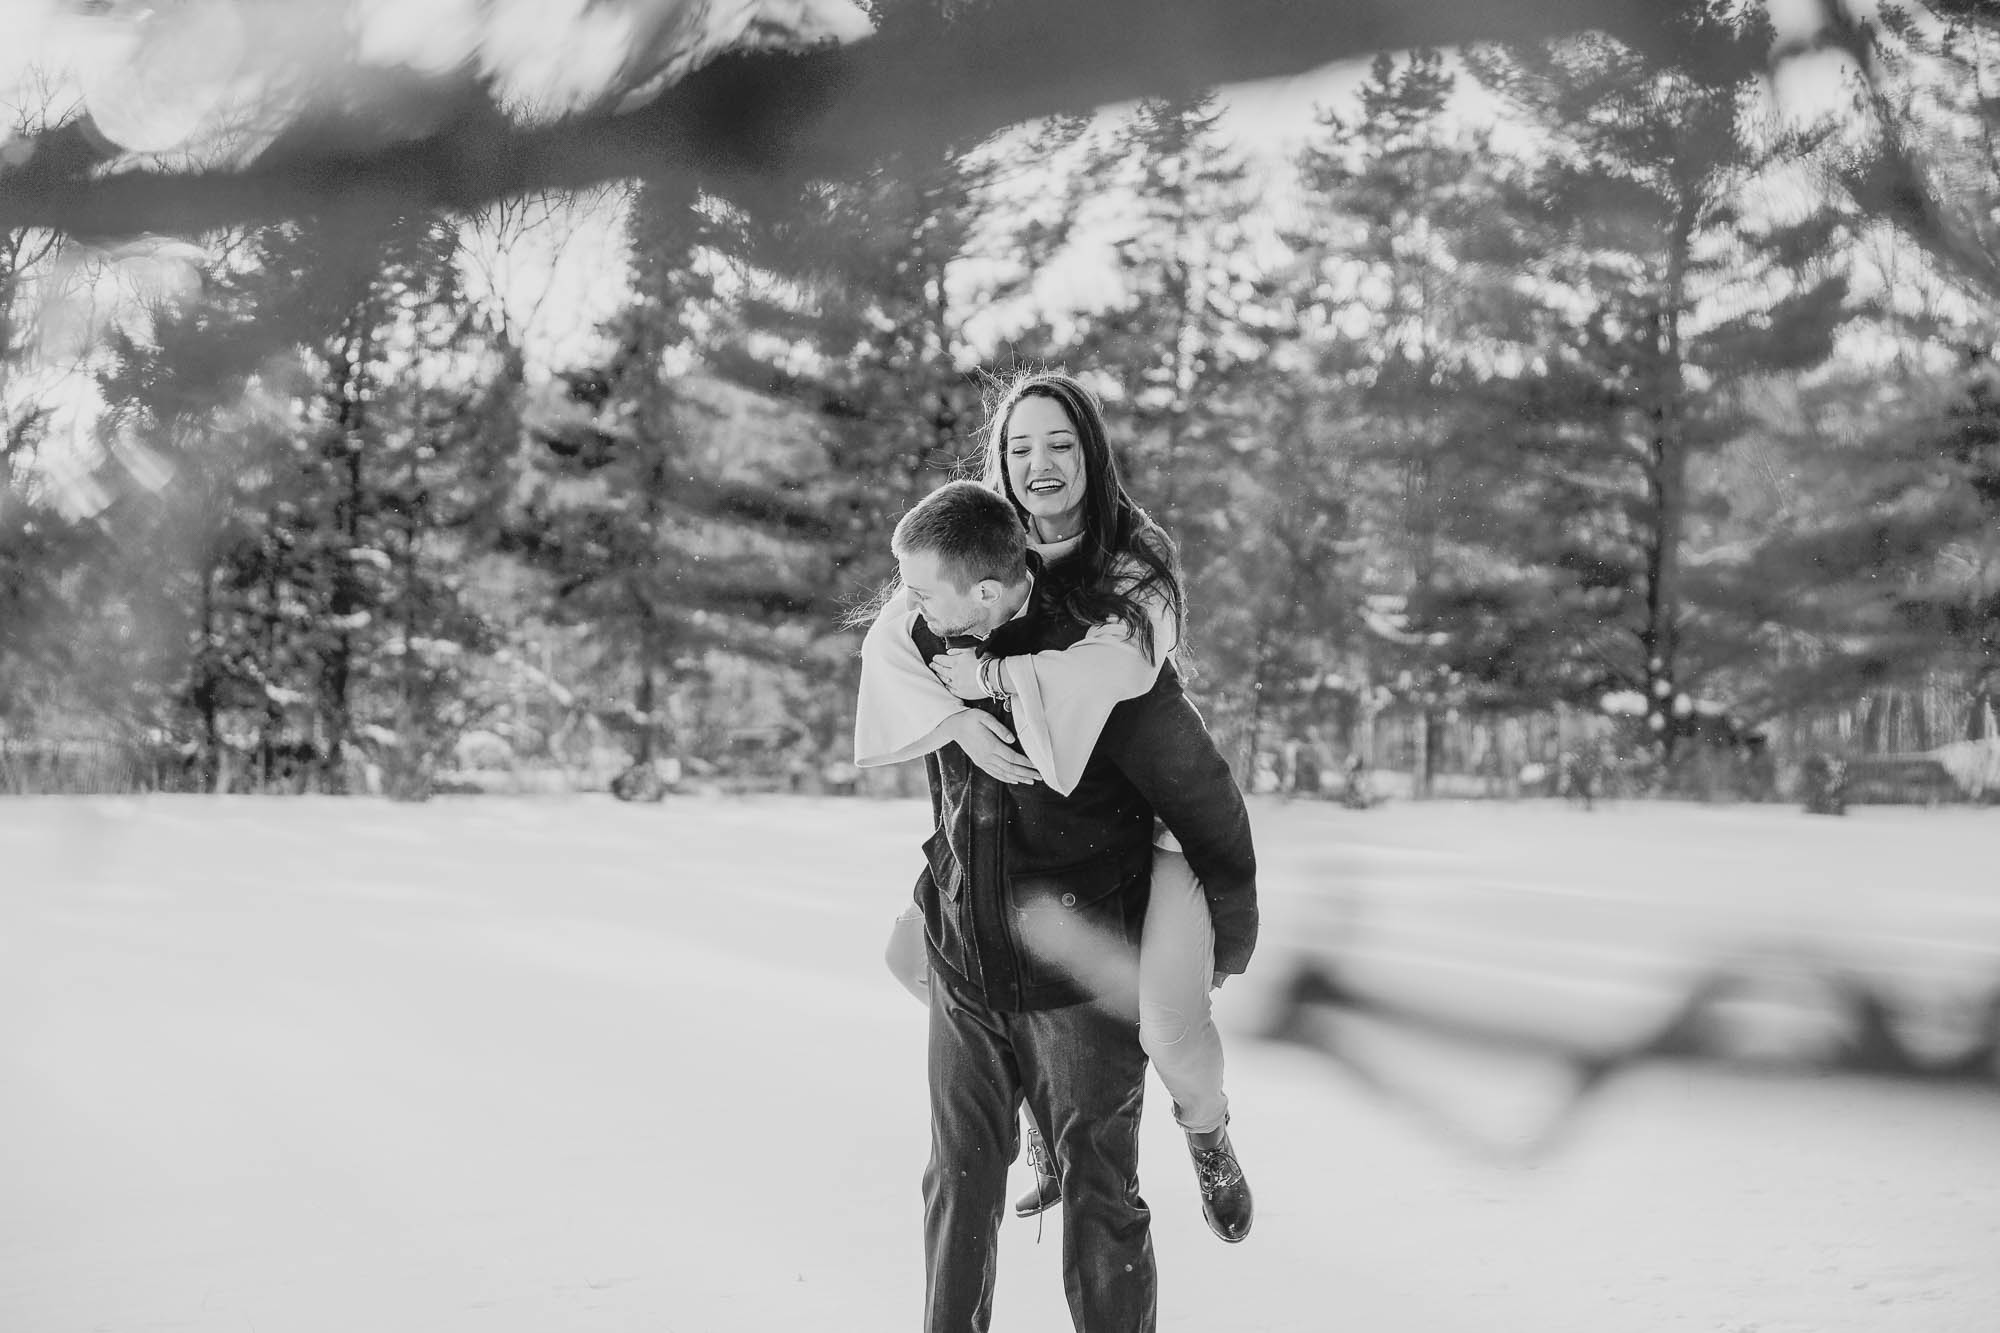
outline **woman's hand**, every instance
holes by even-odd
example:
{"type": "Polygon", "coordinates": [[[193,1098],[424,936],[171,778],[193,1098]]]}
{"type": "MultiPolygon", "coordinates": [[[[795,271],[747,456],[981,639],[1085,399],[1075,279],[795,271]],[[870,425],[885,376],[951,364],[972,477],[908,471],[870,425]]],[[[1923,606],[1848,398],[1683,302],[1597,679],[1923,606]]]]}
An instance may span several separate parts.
{"type": "Polygon", "coordinates": [[[950,649],[929,662],[933,674],[959,699],[970,701],[984,700],[991,697],[979,676],[980,665],[983,660],[973,648],[950,649]]]}
{"type": "Polygon", "coordinates": [[[949,717],[942,726],[947,737],[957,743],[975,765],[998,781],[1013,784],[1030,784],[1040,780],[1040,773],[1021,753],[1012,747],[1016,737],[999,720],[980,710],[966,709],[949,717]]]}

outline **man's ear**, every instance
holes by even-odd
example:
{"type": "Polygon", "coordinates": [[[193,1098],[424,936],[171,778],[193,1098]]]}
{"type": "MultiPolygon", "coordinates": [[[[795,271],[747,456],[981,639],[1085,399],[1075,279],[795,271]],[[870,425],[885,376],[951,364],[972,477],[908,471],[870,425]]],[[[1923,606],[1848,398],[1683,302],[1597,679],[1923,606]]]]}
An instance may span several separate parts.
{"type": "Polygon", "coordinates": [[[1003,589],[999,579],[987,578],[978,581],[971,590],[974,600],[981,605],[991,605],[1000,599],[1003,589]]]}

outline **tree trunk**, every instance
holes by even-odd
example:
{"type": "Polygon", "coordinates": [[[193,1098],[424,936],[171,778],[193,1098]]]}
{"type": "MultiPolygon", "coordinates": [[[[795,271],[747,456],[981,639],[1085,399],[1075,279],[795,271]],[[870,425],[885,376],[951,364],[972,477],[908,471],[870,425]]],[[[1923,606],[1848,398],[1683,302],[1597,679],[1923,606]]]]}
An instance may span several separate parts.
{"type": "Polygon", "coordinates": [[[1684,202],[1669,240],[1668,273],[1661,308],[1656,312],[1655,381],[1650,387],[1651,436],[1647,454],[1647,480],[1653,520],[1651,538],[1646,554],[1646,625],[1640,637],[1645,655],[1645,682],[1649,721],[1664,761],[1671,765],[1676,749],[1676,699],[1682,692],[1677,673],[1680,548],[1686,505],[1686,448],[1681,426],[1684,390],[1680,321],[1686,300],[1686,273],[1695,218],[1694,204],[1684,202]]]}
{"type": "Polygon", "coordinates": [[[1880,692],[1868,697],[1863,704],[1864,711],[1860,727],[1859,750],[1865,754],[1880,754],[1884,748],[1883,740],[1886,723],[1886,697],[1880,692]]]}
{"type": "Polygon", "coordinates": [[[1419,710],[1421,751],[1416,782],[1417,796],[1427,799],[1434,794],[1434,780],[1438,773],[1439,757],[1443,749],[1445,717],[1427,703],[1419,710]]]}
{"type": "Polygon", "coordinates": [[[399,625],[401,648],[398,663],[398,698],[394,763],[397,771],[389,794],[397,800],[424,801],[431,796],[431,747],[433,740],[422,697],[421,664],[414,642],[418,631],[419,581],[418,527],[421,520],[421,484],[417,450],[409,450],[405,482],[407,489],[400,556],[399,625]]]}
{"type": "Polygon", "coordinates": [[[639,717],[634,755],[635,763],[643,765],[651,764],[655,758],[656,743],[654,717],[656,702],[656,669],[651,656],[649,641],[639,664],[639,676],[635,700],[635,710],[639,717]]]}
{"type": "Polygon", "coordinates": [[[203,788],[216,792],[217,779],[221,772],[220,754],[221,746],[218,712],[216,672],[213,655],[215,632],[214,587],[215,569],[211,566],[202,569],[200,590],[199,619],[202,646],[197,661],[198,679],[195,695],[201,725],[202,751],[198,781],[203,788]]]}
{"type": "Polygon", "coordinates": [[[366,334],[349,334],[349,344],[336,356],[333,367],[339,395],[337,445],[343,452],[342,479],[345,489],[338,505],[336,527],[343,544],[336,553],[329,610],[340,623],[322,672],[320,709],[327,736],[321,763],[321,789],[329,794],[346,794],[345,744],[352,727],[351,697],[357,642],[349,619],[362,608],[359,578],[353,555],[360,548],[362,513],[365,501],[362,429],[365,423],[361,378],[363,358],[353,346],[366,334]]]}
{"type": "Polygon", "coordinates": [[[1245,739],[1244,769],[1240,781],[1245,791],[1254,791],[1261,748],[1268,680],[1270,628],[1261,620],[1253,658],[1253,676],[1250,683],[1251,707],[1245,739]]]}
{"type": "Polygon", "coordinates": [[[1166,425],[1160,501],[1164,522],[1171,532],[1186,534],[1180,509],[1179,462],[1188,411],[1190,343],[1194,324],[1192,267],[1188,259],[1190,229],[1185,198],[1175,213],[1170,285],[1174,322],[1166,352],[1172,384],[1166,425]]]}
{"type": "MultiPolygon", "coordinates": [[[[261,641],[263,671],[268,680],[276,677],[276,648],[279,619],[280,583],[275,562],[267,559],[264,592],[265,597],[261,641]]],[[[257,786],[260,791],[269,791],[276,760],[276,752],[283,726],[282,709],[266,690],[262,725],[260,729],[257,774],[257,786]]]]}

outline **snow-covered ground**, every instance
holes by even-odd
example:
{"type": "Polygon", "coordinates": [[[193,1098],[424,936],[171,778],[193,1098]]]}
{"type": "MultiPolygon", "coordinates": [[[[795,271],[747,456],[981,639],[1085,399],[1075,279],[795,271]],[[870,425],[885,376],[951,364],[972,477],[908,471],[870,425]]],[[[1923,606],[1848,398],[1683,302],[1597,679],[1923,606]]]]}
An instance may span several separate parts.
{"type": "MultiPolygon", "coordinates": [[[[927,1152],[921,1014],[879,966],[881,942],[913,876],[926,811],[916,802],[685,799],[646,809],[578,797],[432,802],[173,799],[0,802],[0,1330],[16,1333],[120,1331],[842,1333],[916,1328],[921,1284],[919,1176],[927,1152]]],[[[1841,821],[1779,810],[1443,804],[1369,811],[1258,803],[1267,933],[1252,975],[1222,991],[1238,1146],[1258,1192],[1257,1230],[1237,1248],[1209,1237],[1163,1096],[1153,1088],[1144,1148],[1167,1331],[1877,1333],[1991,1333],[2000,1326],[2000,1096],[1991,1082],[1910,1082],[1823,1071],[1807,1058],[1832,1048],[1811,1003],[1828,960],[1910,1001],[1913,1040],[1949,1054],[1966,1043],[2000,967],[2000,812],[1862,810],[1841,821]],[[1255,1040],[1295,967],[1328,956],[1373,994],[1542,1036],[1605,1044],[1645,1030],[1709,961],[1730,959],[1774,978],[1732,1037],[1755,1063],[1650,1061],[1611,1081],[1545,1153],[1522,1152],[1568,1085],[1528,1056],[1356,1024],[1317,1047],[1255,1040]]],[[[1002,1333],[1063,1330],[1057,1218],[1007,1225],[994,1328],[1002,1333]]]]}

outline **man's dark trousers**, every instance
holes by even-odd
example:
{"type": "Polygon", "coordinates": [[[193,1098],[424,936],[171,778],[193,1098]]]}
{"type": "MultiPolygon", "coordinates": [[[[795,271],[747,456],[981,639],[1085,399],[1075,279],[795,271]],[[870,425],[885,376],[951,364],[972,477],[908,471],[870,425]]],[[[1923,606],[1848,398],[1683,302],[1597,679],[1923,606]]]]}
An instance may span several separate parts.
{"type": "Polygon", "coordinates": [[[989,1326],[997,1268],[998,1231],[1007,1210],[1007,1169],[1017,1154],[1019,1109],[1024,1097],[1049,1141],[1063,1183],[1065,1287],[1077,1333],[1153,1333],[1156,1317],[1157,1285],[1148,1208],[1138,1194],[1137,1163],[1146,1058],[1137,1040],[1134,1018],[1091,1003],[1027,1012],[996,1011],[955,992],[942,977],[932,975],[929,1044],[933,1153],[924,1178],[927,1253],[926,1333],[983,1333],[989,1326]],[[956,1188],[944,1188],[940,1172],[957,1170],[956,1188]]]}

